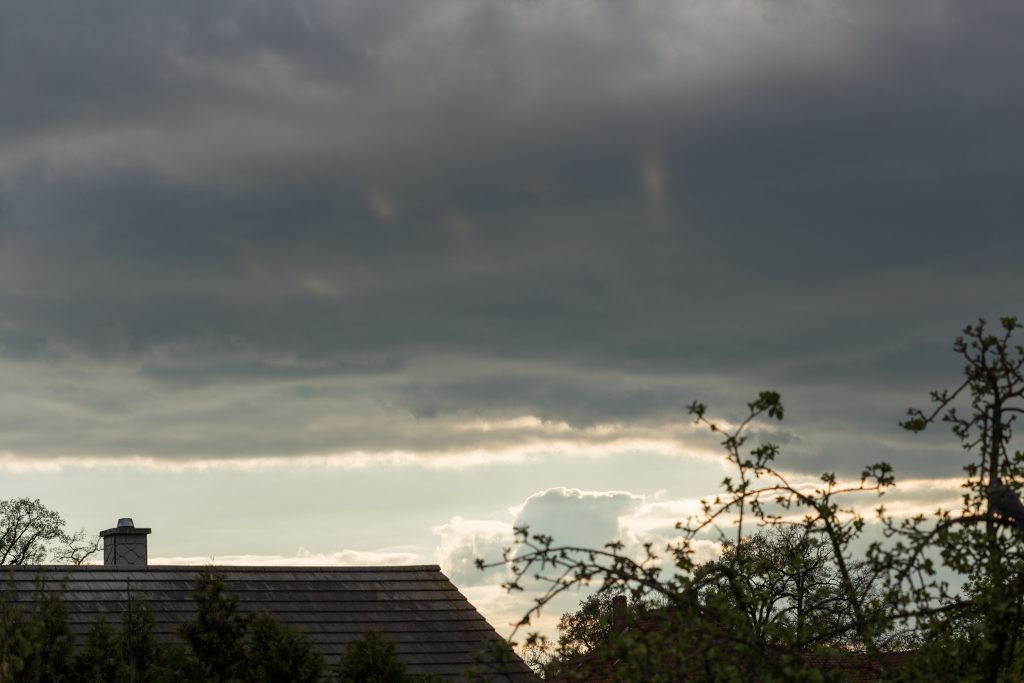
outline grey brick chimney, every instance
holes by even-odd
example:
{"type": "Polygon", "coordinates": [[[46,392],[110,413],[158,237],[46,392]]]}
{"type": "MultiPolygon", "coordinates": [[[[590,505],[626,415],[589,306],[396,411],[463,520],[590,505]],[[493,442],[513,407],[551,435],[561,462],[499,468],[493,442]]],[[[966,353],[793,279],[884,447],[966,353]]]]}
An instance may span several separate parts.
{"type": "Polygon", "coordinates": [[[628,617],[627,604],[627,599],[625,595],[617,595],[612,597],[612,634],[616,635],[621,633],[626,630],[628,617]]]}
{"type": "Polygon", "coordinates": [[[115,528],[108,529],[100,532],[104,545],[104,566],[129,568],[138,567],[146,567],[148,562],[147,541],[146,536],[151,533],[151,528],[135,528],[132,518],[120,518],[115,528]]]}

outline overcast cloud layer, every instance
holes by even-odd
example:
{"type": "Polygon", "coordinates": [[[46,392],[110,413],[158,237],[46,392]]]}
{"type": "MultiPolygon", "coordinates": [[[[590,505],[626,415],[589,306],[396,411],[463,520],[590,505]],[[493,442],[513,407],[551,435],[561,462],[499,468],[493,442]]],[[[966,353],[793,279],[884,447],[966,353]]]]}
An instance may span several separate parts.
{"type": "Polygon", "coordinates": [[[258,457],[475,458],[656,442],[692,456],[709,444],[674,424],[695,397],[729,412],[760,388],[777,387],[790,402],[792,466],[810,471],[890,458],[902,474],[955,476],[959,451],[921,440],[905,446],[894,425],[904,407],[955,381],[959,364],[946,349],[959,328],[976,317],[1021,313],[1022,84],[1024,5],[1007,1],[889,3],[817,0],[371,0],[346,2],[5,2],[0,41],[0,445],[9,462],[77,458],[175,463],[258,457]]]}

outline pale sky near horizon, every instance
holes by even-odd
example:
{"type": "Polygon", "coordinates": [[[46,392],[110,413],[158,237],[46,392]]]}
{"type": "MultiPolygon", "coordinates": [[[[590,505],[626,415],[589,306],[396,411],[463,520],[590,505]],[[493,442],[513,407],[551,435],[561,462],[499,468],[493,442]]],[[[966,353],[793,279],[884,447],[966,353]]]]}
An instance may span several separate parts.
{"type": "Polygon", "coordinates": [[[688,425],[684,407],[696,398],[731,420],[760,389],[776,388],[786,404],[783,468],[809,479],[828,469],[855,475],[867,463],[888,459],[907,485],[889,504],[910,512],[954,501],[965,455],[946,432],[909,436],[896,426],[907,407],[925,405],[928,390],[955,385],[961,364],[949,349],[960,328],[980,317],[1022,314],[1022,248],[1024,5],[1006,0],[879,2],[844,0],[182,0],[175,2],[0,2],[0,497],[37,496],[77,527],[96,533],[125,515],[152,529],[150,556],[164,562],[299,563],[438,563],[501,631],[530,601],[500,594],[498,573],[478,574],[471,559],[497,556],[517,522],[577,543],[661,540],[724,476],[713,437],[688,425]]]}

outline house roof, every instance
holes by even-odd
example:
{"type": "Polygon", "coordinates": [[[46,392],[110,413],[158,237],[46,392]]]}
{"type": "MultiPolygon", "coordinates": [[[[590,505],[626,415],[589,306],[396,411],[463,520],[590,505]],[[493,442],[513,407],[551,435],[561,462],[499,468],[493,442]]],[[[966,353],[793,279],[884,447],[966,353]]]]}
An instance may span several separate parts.
{"type": "MultiPolygon", "coordinates": [[[[396,643],[398,654],[407,663],[410,674],[432,674],[458,679],[466,670],[497,671],[494,658],[481,658],[480,652],[501,638],[436,565],[421,566],[362,567],[217,567],[224,577],[226,593],[237,597],[240,611],[250,613],[264,610],[307,636],[333,667],[348,643],[359,638],[367,631],[376,631],[396,643]]],[[[189,595],[200,566],[154,566],[125,569],[106,566],[33,566],[8,568],[0,574],[0,588],[6,601],[28,603],[39,580],[46,590],[61,590],[69,612],[69,623],[80,643],[98,622],[118,623],[129,596],[143,599],[155,619],[154,634],[159,642],[179,642],[178,627],[194,615],[195,606],[189,595]]],[[[517,658],[493,680],[534,681],[527,667],[517,658]]]]}

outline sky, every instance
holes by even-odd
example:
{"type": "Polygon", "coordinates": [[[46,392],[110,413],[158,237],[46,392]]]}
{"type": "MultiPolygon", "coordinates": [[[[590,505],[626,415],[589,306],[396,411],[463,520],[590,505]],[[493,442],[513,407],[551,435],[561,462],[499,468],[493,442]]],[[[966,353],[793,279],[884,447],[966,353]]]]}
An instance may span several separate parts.
{"type": "Polygon", "coordinates": [[[909,406],[924,406],[929,390],[956,385],[961,364],[949,348],[962,326],[979,318],[1021,314],[1024,174],[1023,4],[1006,0],[883,2],[844,0],[204,0],[114,2],[1,2],[0,62],[0,497],[37,497],[92,534],[127,516],[148,528],[152,561],[263,564],[438,564],[503,634],[530,599],[502,594],[500,572],[479,573],[472,558],[497,559],[516,523],[577,543],[661,541],[725,476],[715,438],[689,424],[684,406],[701,399],[722,419],[736,419],[760,389],[780,391],[788,414],[772,435],[784,445],[780,466],[796,475],[857,474],[866,463],[889,460],[904,485],[889,503],[907,513],[955,501],[965,454],[947,433],[908,435],[896,425],[909,406]]]}

